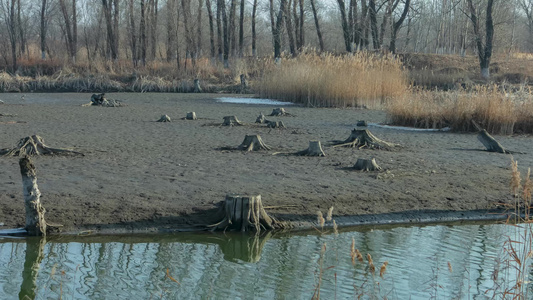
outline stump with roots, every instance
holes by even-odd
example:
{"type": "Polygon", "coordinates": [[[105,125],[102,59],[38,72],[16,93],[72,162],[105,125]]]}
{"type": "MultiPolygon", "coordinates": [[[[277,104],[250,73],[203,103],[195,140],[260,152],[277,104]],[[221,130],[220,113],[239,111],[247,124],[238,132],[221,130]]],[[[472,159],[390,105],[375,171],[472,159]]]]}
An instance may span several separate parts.
{"type": "Polygon", "coordinates": [[[381,149],[389,150],[395,147],[397,147],[400,145],[381,140],[376,137],[367,129],[353,129],[350,136],[344,141],[333,142],[333,147],[354,147],[358,148],[381,149]]]}
{"type": "Polygon", "coordinates": [[[367,127],[368,125],[368,123],[364,120],[359,120],[356,124],[356,126],[361,127],[367,127]]]}
{"type": "Polygon", "coordinates": [[[292,116],[292,115],[286,112],[284,108],[275,108],[269,116],[292,116]]]}
{"type": "Polygon", "coordinates": [[[196,93],[201,93],[202,91],[202,89],[200,85],[200,80],[198,79],[194,79],[193,84],[194,84],[194,88],[193,92],[196,93]]]}
{"type": "Polygon", "coordinates": [[[260,114],[256,119],[255,123],[263,124],[264,123],[267,121],[264,114],[262,113],[260,113],[260,114]]]}
{"type": "Polygon", "coordinates": [[[267,127],[270,128],[285,128],[285,126],[283,122],[281,121],[270,121],[266,120],[267,127]]]}
{"type": "Polygon", "coordinates": [[[512,151],[507,150],[489,134],[486,130],[482,129],[483,130],[479,131],[477,137],[480,142],[486,147],[487,151],[491,152],[495,152],[507,154],[512,154],[512,151]]]}
{"type": "Polygon", "coordinates": [[[84,106],[94,106],[113,107],[119,107],[123,105],[119,102],[120,101],[105,98],[105,93],[100,93],[102,94],[93,94],[91,97],[91,102],[88,104],[81,105],[84,106]]]}
{"type": "Polygon", "coordinates": [[[270,150],[271,148],[263,142],[263,141],[259,135],[246,135],[242,143],[236,148],[239,150],[251,151],[266,150],[270,150]]]}
{"type": "Polygon", "coordinates": [[[159,120],[156,121],[159,122],[171,122],[171,120],[169,116],[167,115],[162,115],[159,120]]]}
{"type": "Polygon", "coordinates": [[[254,196],[227,195],[215,217],[218,222],[209,226],[212,231],[219,230],[229,230],[254,231],[258,233],[262,230],[271,230],[277,228],[279,225],[277,221],[268,215],[263,206],[260,195],[254,196]]]}
{"type": "Polygon", "coordinates": [[[198,119],[195,112],[187,112],[186,117],[185,119],[188,120],[196,120],[198,119]]]}
{"type": "Polygon", "coordinates": [[[354,166],[352,167],[356,170],[367,171],[382,171],[382,168],[376,163],[375,158],[370,159],[372,160],[366,159],[358,159],[354,166]]]}
{"type": "Polygon", "coordinates": [[[321,157],[325,156],[325,154],[322,148],[320,141],[309,141],[309,146],[307,149],[296,153],[296,155],[307,156],[321,156],[321,157]]]}
{"type": "Polygon", "coordinates": [[[225,116],[224,118],[223,116],[223,121],[222,125],[225,126],[235,126],[235,125],[239,126],[244,125],[243,123],[238,120],[236,116],[225,116]]]}
{"type": "Polygon", "coordinates": [[[5,156],[19,156],[50,155],[84,155],[82,153],[66,149],[56,148],[52,148],[45,145],[43,138],[37,135],[34,135],[30,137],[26,137],[21,139],[16,147],[11,149],[0,149],[0,155],[5,156]]]}

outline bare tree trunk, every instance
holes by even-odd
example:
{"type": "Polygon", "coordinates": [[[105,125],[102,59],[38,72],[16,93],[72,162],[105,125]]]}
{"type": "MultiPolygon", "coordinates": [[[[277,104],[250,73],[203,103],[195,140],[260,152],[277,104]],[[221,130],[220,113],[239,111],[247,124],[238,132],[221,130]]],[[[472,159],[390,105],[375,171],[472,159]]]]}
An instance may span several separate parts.
{"type": "Polygon", "coordinates": [[[210,36],[210,54],[213,61],[215,60],[216,54],[215,44],[214,29],[214,24],[212,8],[210,0],[206,0],[206,5],[208,13],[209,24],[210,36]]]}
{"type": "Polygon", "coordinates": [[[284,13],[287,0],[281,0],[280,3],[280,7],[275,26],[273,33],[274,45],[274,57],[277,62],[281,59],[281,31],[283,24],[284,18],[283,13],[284,13]]]}
{"type": "Polygon", "coordinates": [[[244,16],[245,4],[245,0],[241,0],[240,5],[239,25],[239,48],[238,52],[240,57],[244,57],[244,16]]]}
{"type": "Polygon", "coordinates": [[[193,62],[194,62],[196,58],[202,54],[202,16],[203,0],[198,0],[197,21],[197,33],[196,31],[197,37],[195,51],[195,56],[193,62]]]}
{"type": "Polygon", "coordinates": [[[376,9],[375,0],[369,0],[369,10],[370,22],[371,34],[373,42],[373,48],[378,50],[379,46],[379,36],[377,25],[377,13],[376,9]]]}
{"type": "Polygon", "coordinates": [[[19,164],[23,183],[23,190],[25,205],[26,217],[25,228],[28,232],[29,235],[42,235],[46,236],[46,222],[44,218],[45,210],[41,205],[40,198],[41,194],[38,188],[35,167],[29,157],[25,156],[19,160],[19,164]]]}
{"type": "Polygon", "coordinates": [[[221,7],[220,0],[216,0],[217,2],[217,13],[216,17],[217,29],[217,44],[219,60],[223,63],[224,59],[223,58],[223,54],[224,42],[222,34],[223,29],[222,20],[222,12],[221,7]]]}
{"type": "Polygon", "coordinates": [[[18,31],[20,42],[20,54],[21,56],[25,54],[27,48],[26,45],[26,35],[25,35],[23,23],[21,15],[21,7],[20,0],[17,0],[17,17],[18,31]]]}
{"type": "Polygon", "coordinates": [[[410,5],[410,0],[406,0],[404,8],[399,20],[393,23],[391,35],[391,39],[389,47],[389,49],[392,53],[396,53],[396,44],[397,34],[408,13],[410,5]]]}
{"type": "Polygon", "coordinates": [[[232,57],[236,56],[236,47],[237,49],[236,40],[237,42],[236,35],[236,28],[235,24],[236,14],[236,0],[231,0],[230,5],[229,25],[229,29],[230,49],[232,57]]]}
{"type": "Polygon", "coordinates": [[[300,12],[299,23],[299,32],[300,36],[299,38],[300,44],[300,48],[298,49],[299,53],[305,45],[305,32],[304,25],[305,15],[304,4],[304,0],[299,0],[299,8],[300,12]]]}
{"type": "Polygon", "coordinates": [[[71,17],[70,17],[66,7],[65,0],[59,0],[59,2],[65,25],[65,29],[67,44],[67,48],[70,58],[71,58],[73,63],[75,63],[75,52],[74,45],[72,28],[71,23],[71,17]]]}
{"type": "Polygon", "coordinates": [[[289,41],[289,46],[290,52],[293,57],[296,56],[296,50],[294,37],[293,32],[293,26],[290,13],[290,8],[292,1],[293,0],[289,0],[288,5],[284,7],[286,9],[284,13],[285,23],[289,41]]]}
{"type": "Polygon", "coordinates": [[[168,0],[166,8],[167,12],[167,26],[166,55],[166,60],[167,62],[171,62],[173,60],[173,56],[175,52],[174,47],[175,27],[176,29],[175,22],[175,7],[176,1],[174,0],[168,0]]]}
{"type": "Polygon", "coordinates": [[[257,57],[257,53],[256,40],[257,39],[256,32],[256,24],[257,4],[257,0],[254,0],[253,4],[252,13],[252,55],[253,57],[257,57]]]}
{"type": "Polygon", "coordinates": [[[474,29],[475,40],[477,45],[479,62],[480,62],[481,76],[485,79],[489,79],[490,75],[489,69],[490,61],[492,53],[494,30],[493,26],[492,11],[494,0],[488,0],[487,5],[486,11],[485,32],[485,43],[484,47],[479,26],[479,23],[476,11],[474,6],[472,0],[467,0],[469,5],[470,11],[470,18],[472,22],[474,29]]]}
{"type": "Polygon", "coordinates": [[[102,0],[103,10],[106,22],[107,38],[107,53],[109,53],[112,60],[117,60],[118,56],[116,45],[116,35],[114,31],[115,28],[112,15],[113,5],[116,3],[112,0],[108,1],[106,0],[102,0]]]}
{"type": "Polygon", "coordinates": [[[146,17],[145,12],[146,14],[145,0],[140,0],[141,14],[140,22],[139,26],[140,36],[140,47],[141,47],[140,51],[141,57],[140,56],[143,66],[147,65],[146,64],[147,45],[146,36],[146,17]]]}
{"type": "Polygon", "coordinates": [[[383,15],[379,36],[379,40],[378,45],[379,43],[379,48],[383,47],[385,33],[386,27],[387,29],[389,19],[391,19],[392,15],[393,8],[392,7],[392,0],[388,0],[386,10],[384,15],[383,15]]]}
{"type": "Polygon", "coordinates": [[[134,3],[133,5],[134,0],[130,0],[129,3],[129,7],[130,29],[130,45],[132,57],[132,62],[134,66],[137,66],[138,57],[137,48],[137,42],[135,21],[134,10],[134,3]]]}
{"type": "Polygon", "coordinates": [[[224,67],[229,67],[229,54],[230,50],[229,41],[228,22],[225,5],[225,0],[217,0],[217,9],[220,10],[220,13],[222,17],[223,45],[223,57],[224,67]]]}
{"type": "Polygon", "coordinates": [[[319,42],[320,51],[323,52],[325,48],[320,27],[317,11],[315,3],[315,0],[310,0],[311,5],[314,18],[315,26],[316,29],[319,42]]]}
{"type": "Polygon", "coordinates": [[[353,52],[352,44],[351,39],[352,41],[352,33],[351,33],[346,14],[346,11],[345,4],[344,0],[337,0],[337,1],[341,15],[341,19],[342,25],[343,35],[345,43],[345,50],[349,53],[353,52]]]}
{"type": "Polygon", "coordinates": [[[48,25],[47,15],[46,14],[47,4],[47,0],[42,0],[41,4],[40,17],[40,43],[41,55],[41,59],[46,59],[46,37],[48,25]]]}

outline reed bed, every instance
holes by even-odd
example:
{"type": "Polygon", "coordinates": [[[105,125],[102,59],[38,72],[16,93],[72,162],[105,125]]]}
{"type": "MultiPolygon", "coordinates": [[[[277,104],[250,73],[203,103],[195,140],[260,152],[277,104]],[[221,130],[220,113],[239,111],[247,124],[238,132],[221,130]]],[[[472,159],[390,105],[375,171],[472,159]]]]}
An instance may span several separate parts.
{"type": "Polygon", "coordinates": [[[489,132],[495,134],[533,133],[533,96],[532,91],[524,86],[517,92],[510,94],[496,86],[478,86],[467,92],[463,90],[448,92],[442,92],[423,90],[415,90],[410,93],[391,101],[387,107],[388,118],[390,123],[395,125],[437,129],[448,127],[453,131],[462,132],[477,131],[472,121],[474,121],[489,132]]]}
{"type": "Polygon", "coordinates": [[[259,94],[264,97],[299,103],[316,107],[357,107],[378,108],[389,100],[402,96],[408,91],[407,76],[400,61],[390,56],[379,55],[367,52],[360,52],[353,55],[343,56],[335,56],[330,54],[320,55],[312,53],[304,54],[292,59],[285,59],[279,64],[273,63],[267,67],[256,89],[259,94]]]}

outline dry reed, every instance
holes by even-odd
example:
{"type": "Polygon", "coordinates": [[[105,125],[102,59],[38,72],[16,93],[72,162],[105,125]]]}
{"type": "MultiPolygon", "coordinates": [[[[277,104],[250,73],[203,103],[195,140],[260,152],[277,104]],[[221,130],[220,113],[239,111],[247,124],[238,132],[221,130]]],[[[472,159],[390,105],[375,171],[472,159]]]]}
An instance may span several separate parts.
{"type": "Polygon", "coordinates": [[[409,94],[391,101],[387,108],[388,117],[391,124],[421,128],[434,128],[438,129],[448,127],[455,131],[461,132],[478,131],[472,124],[473,120],[488,132],[496,134],[533,133],[533,94],[529,88],[522,87],[517,93],[510,94],[496,86],[479,86],[468,92],[462,90],[450,92],[442,92],[422,90],[414,90],[409,94]]]}
{"type": "Polygon", "coordinates": [[[305,104],[309,106],[326,107],[362,107],[377,108],[391,99],[404,95],[408,87],[406,74],[400,61],[390,56],[383,56],[365,52],[359,52],[353,55],[343,56],[308,54],[302,54],[296,58],[283,60],[280,65],[272,64],[267,67],[257,89],[260,95],[264,97],[305,104]]]}

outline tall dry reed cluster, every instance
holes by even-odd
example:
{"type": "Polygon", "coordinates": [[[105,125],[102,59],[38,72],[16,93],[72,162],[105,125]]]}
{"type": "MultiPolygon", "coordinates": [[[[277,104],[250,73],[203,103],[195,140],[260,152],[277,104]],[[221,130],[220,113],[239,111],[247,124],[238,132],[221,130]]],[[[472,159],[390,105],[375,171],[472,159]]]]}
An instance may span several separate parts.
{"type": "Polygon", "coordinates": [[[529,88],[523,87],[518,91],[511,94],[496,86],[479,86],[470,91],[461,90],[449,92],[442,92],[422,90],[414,90],[409,94],[391,101],[387,107],[388,118],[391,124],[421,128],[440,128],[449,127],[454,131],[464,132],[477,131],[472,121],[474,121],[489,132],[496,134],[533,133],[533,93],[529,88]]]}
{"type": "Polygon", "coordinates": [[[301,55],[296,58],[282,60],[280,64],[273,63],[267,67],[261,80],[257,83],[256,90],[262,97],[271,98],[319,107],[363,107],[374,108],[379,107],[391,99],[404,95],[408,89],[407,76],[400,61],[390,56],[384,56],[366,52],[359,52],[353,55],[337,56],[329,54],[319,55],[314,53],[301,55]]]}

